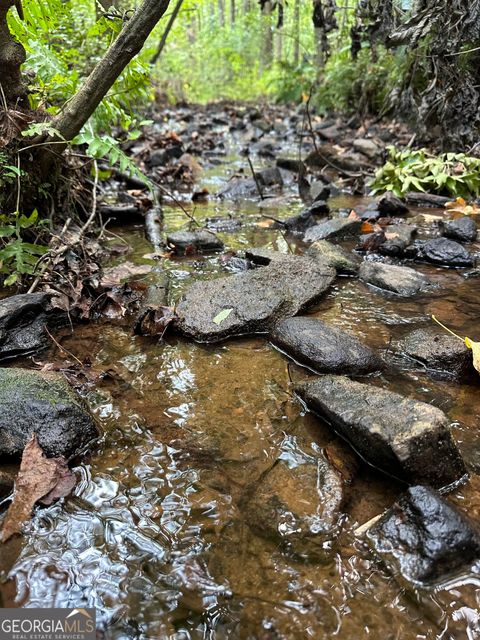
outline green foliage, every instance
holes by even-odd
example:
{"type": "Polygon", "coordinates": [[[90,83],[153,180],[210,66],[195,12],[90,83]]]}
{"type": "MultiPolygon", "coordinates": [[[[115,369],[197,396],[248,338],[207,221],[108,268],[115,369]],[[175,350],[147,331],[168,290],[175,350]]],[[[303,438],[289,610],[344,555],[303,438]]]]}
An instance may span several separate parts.
{"type": "Polygon", "coordinates": [[[438,156],[431,155],[424,149],[414,151],[410,150],[401,151],[393,147],[389,147],[389,158],[385,165],[377,171],[372,187],[374,193],[391,191],[400,196],[410,191],[428,192],[468,199],[479,196],[480,191],[480,159],[462,154],[449,153],[438,156]]]}

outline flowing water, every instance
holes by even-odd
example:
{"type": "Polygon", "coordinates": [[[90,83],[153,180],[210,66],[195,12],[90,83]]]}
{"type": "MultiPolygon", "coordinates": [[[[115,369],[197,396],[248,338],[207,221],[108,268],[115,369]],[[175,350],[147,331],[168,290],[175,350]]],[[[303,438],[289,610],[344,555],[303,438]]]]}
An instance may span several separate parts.
{"type": "MultiPolygon", "coordinates": [[[[326,544],[321,559],[303,560],[268,536],[256,535],[242,506],[242,496],[280,456],[293,467],[300,464],[314,447],[352,458],[346,447],[321,420],[307,413],[291,393],[291,383],[313,374],[291,364],[262,337],[230,341],[210,347],[169,335],[165,341],[132,335],[131,329],[113,324],[89,324],[59,338],[66,350],[103,374],[82,387],[105,433],[99,448],[75,468],[79,481],[73,495],[50,507],[38,509],[23,538],[5,544],[0,562],[4,579],[0,587],[3,607],[96,607],[100,637],[115,639],[287,639],[402,640],[445,638],[480,638],[479,604],[480,579],[475,572],[456,583],[434,591],[418,590],[399,584],[354,531],[389,506],[403,487],[359,461],[353,461],[353,478],[347,489],[340,532],[326,544]]],[[[431,313],[445,320],[457,333],[480,339],[478,279],[466,279],[461,271],[417,265],[440,285],[437,294],[411,300],[384,296],[352,278],[341,278],[312,312],[328,322],[349,330],[371,346],[387,351],[391,340],[415,328],[429,325],[431,313]]],[[[371,378],[372,383],[442,407],[454,423],[453,433],[473,474],[470,482],[454,491],[450,498],[480,522],[479,385],[431,380],[421,369],[393,370],[371,378]]],[[[237,204],[212,202],[194,208],[198,221],[212,215],[240,215],[245,225],[233,234],[220,234],[230,251],[265,245],[282,251],[303,251],[302,244],[266,226],[262,213],[284,218],[302,209],[287,185],[287,198],[237,204]]],[[[210,278],[227,272],[219,256],[172,259],[156,262],[144,257],[152,252],[141,226],[114,230],[132,247],[127,259],[154,267],[146,280],[155,280],[155,272],[166,268],[171,276],[173,301],[195,278],[210,278]]],[[[231,170],[246,164],[236,155],[206,172],[202,183],[213,191],[231,170]]],[[[165,207],[165,226],[169,231],[187,224],[181,209],[165,207]]],[[[71,356],[54,349],[40,361],[71,361],[71,356]]],[[[423,221],[426,234],[436,212],[429,211],[423,221]]],[[[342,198],[336,205],[346,207],[355,203],[342,198]]]]}

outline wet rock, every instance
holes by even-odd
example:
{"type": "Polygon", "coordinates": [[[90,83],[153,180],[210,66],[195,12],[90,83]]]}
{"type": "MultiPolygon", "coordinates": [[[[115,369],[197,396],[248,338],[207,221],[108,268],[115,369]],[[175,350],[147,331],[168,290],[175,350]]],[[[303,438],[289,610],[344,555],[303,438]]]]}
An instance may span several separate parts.
{"type": "Polygon", "coordinates": [[[366,206],[360,206],[355,208],[355,212],[362,221],[369,222],[374,222],[378,220],[381,216],[381,214],[378,208],[376,203],[371,203],[366,206]]]}
{"type": "Polygon", "coordinates": [[[297,173],[300,171],[301,161],[295,159],[287,158],[276,158],[276,166],[281,169],[295,173],[297,173]]]}
{"type": "Polygon", "coordinates": [[[370,159],[374,159],[383,151],[376,143],[371,140],[363,138],[353,140],[353,146],[356,151],[358,151],[370,159]]]}
{"type": "Polygon", "coordinates": [[[447,238],[462,242],[472,242],[476,240],[477,236],[477,226],[475,221],[468,216],[457,219],[441,222],[440,227],[443,235],[447,238]]]}
{"type": "Polygon", "coordinates": [[[18,467],[11,465],[2,465],[0,469],[0,499],[4,498],[11,494],[14,488],[15,481],[18,473],[18,467]]]}
{"type": "Polygon", "coordinates": [[[233,232],[239,230],[243,225],[242,220],[228,216],[220,216],[216,217],[206,218],[205,224],[207,228],[213,231],[226,232],[233,232]]]}
{"type": "Polygon", "coordinates": [[[405,197],[406,201],[413,206],[422,207],[440,208],[443,209],[447,203],[451,201],[450,197],[441,196],[422,192],[408,192],[405,197]]]}
{"type": "Polygon", "coordinates": [[[270,471],[263,475],[250,497],[243,506],[246,520],[251,528],[262,536],[279,540],[288,545],[295,552],[306,556],[313,551],[322,551],[322,546],[325,541],[337,535],[339,518],[343,499],[343,487],[341,478],[321,453],[311,455],[301,452],[297,447],[294,460],[278,460],[270,471]]]}
{"type": "Polygon", "coordinates": [[[338,195],[338,190],[333,184],[324,182],[325,181],[318,181],[314,181],[310,186],[310,195],[314,201],[327,201],[330,197],[334,195],[338,195]]]}
{"type": "Polygon", "coordinates": [[[267,266],[223,278],[195,283],[189,288],[177,307],[178,320],[177,327],[180,332],[201,342],[214,342],[241,335],[269,332],[281,319],[293,316],[317,302],[332,283],[335,277],[335,270],[323,262],[306,257],[278,254],[267,266]]]}
{"type": "Polygon", "coordinates": [[[271,335],[272,342],[296,361],[320,373],[340,373],[352,375],[364,375],[382,368],[382,362],[378,356],[355,336],[340,329],[329,325],[316,318],[304,317],[295,317],[286,319],[278,324],[271,335]]]}
{"type": "Polygon", "coordinates": [[[37,433],[40,445],[49,457],[64,456],[68,458],[85,447],[89,443],[98,436],[97,426],[93,417],[84,403],[60,375],[15,368],[0,369],[0,456],[19,457],[32,434],[37,433]]]}
{"type": "Polygon", "coordinates": [[[276,167],[262,169],[262,170],[255,172],[257,179],[262,186],[283,186],[283,179],[280,170],[276,167]]]}
{"type": "Polygon", "coordinates": [[[435,264],[456,267],[469,267],[474,265],[474,257],[460,243],[444,238],[440,238],[426,241],[421,248],[420,253],[421,258],[435,264]]]}
{"type": "Polygon", "coordinates": [[[379,248],[379,252],[384,255],[399,256],[403,255],[406,249],[412,242],[417,231],[417,227],[413,225],[401,224],[396,225],[389,225],[384,228],[385,237],[385,241],[379,248]]]}
{"type": "Polygon", "coordinates": [[[466,476],[466,468],[450,432],[448,417],[439,409],[432,406],[371,385],[362,384],[341,376],[324,376],[316,380],[298,386],[297,391],[310,409],[325,418],[340,435],[345,438],[362,457],[373,466],[387,473],[412,484],[428,484],[436,488],[445,488],[466,476]]]}
{"type": "Polygon", "coordinates": [[[330,214],[330,209],[326,201],[321,199],[317,199],[309,206],[308,211],[311,215],[316,216],[321,216],[330,214]]]}
{"type": "Polygon", "coordinates": [[[461,378],[473,371],[471,352],[462,341],[448,334],[431,329],[417,329],[393,345],[393,349],[399,354],[419,363],[429,370],[434,373],[443,373],[455,378],[461,378]]]}
{"type": "Polygon", "coordinates": [[[374,549],[392,569],[394,573],[399,574],[407,581],[428,586],[436,585],[469,572],[472,564],[480,558],[480,532],[477,525],[456,507],[429,487],[423,486],[415,486],[409,488],[387,512],[368,530],[367,538],[374,549]]]}
{"type": "Polygon", "coordinates": [[[172,145],[164,149],[153,151],[148,158],[147,163],[151,168],[153,168],[166,165],[170,160],[179,159],[183,155],[184,151],[182,145],[172,145]]]}
{"type": "Polygon", "coordinates": [[[242,178],[234,177],[222,188],[216,194],[218,198],[233,200],[250,198],[254,198],[259,195],[258,188],[254,179],[252,178],[242,178]]]}
{"type": "Polygon", "coordinates": [[[281,227],[292,233],[304,233],[308,229],[315,226],[317,224],[317,220],[309,210],[305,210],[299,214],[291,217],[277,224],[276,226],[281,227]]]}
{"type": "Polygon", "coordinates": [[[308,230],[304,238],[305,242],[315,242],[319,240],[334,239],[340,239],[355,235],[360,231],[361,221],[356,219],[344,218],[334,218],[317,225],[308,230]]]}
{"type": "Polygon", "coordinates": [[[340,273],[349,274],[356,274],[359,270],[361,261],[357,256],[337,245],[332,244],[326,240],[321,240],[312,244],[305,254],[315,259],[319,258],[326,262],[340,273]]]}
{"type": "Polygon", "coordinates": [[[359,276],[361,280],[368,284],[403,297],[410,297],[429,290],[432,286],[427,277],[410,268],[376,262],[365,262],[360,266],[359,276]]]}
{"type": "Polygon", "coordinates": [[[54,307],[51,296],[44,293],[35,293],[31,294],[22,294],[6,298],[0,301],[0,360],[4,360],[36,353],[50,346],[51,340],[46,332],[46,328],[53,328],[64,325],[67,319],[65,312],[54,307]]]}
{"type": "Polygon", "coordinates": [[[180,231],[172,233],[167,236],[167,244],[172,247],[177,255],[183,255],[193,253],[208,253],[223,250],[224,246],[223,242],[211,231],[204,229],[192,231],[180,231]]]}
{"type": "Polygon", "coordinates": [[[378,209],[382,215],[387,216],[399,216],[408,214],[409,210],[407,206],[404,201],[396,196],[391,192],[387,192],[379,199],[378,204],[378,209]]]}

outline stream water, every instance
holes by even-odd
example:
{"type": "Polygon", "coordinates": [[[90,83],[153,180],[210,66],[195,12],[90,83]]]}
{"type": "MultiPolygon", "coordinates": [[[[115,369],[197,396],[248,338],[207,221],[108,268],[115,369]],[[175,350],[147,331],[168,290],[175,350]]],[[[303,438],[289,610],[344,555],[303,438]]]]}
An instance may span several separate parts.
{"type": "MultiPolygon", "coordinates": [[[[480,638],[480,577],[475,572],[454,584],[430,592],[401,585],[353,532],[390,505],[403,487],[359,461],[347,493],[340,533],[326,545],[321,560],[303,560],[252,529],[242,507],[242,495],[280,456],[292,466],[299,465],[313,446],[348,457],[346,447],[320,419],[306,413],[291,393],[291,383],[313,374],[289,362],[262,337],[234,340],[215,346],[200,345],[170,335],[164,341],[132,335],[131,329],[111,324],[89,324],[61,337],[62,346],[82,361],[89,356],[93,368],[106,374],[95,384],[85,384],[84,391],[103,428],[104,437],[99,448],[75,468],[79,481],[72,496],[50,507],[38,509],[24,536],[7,547],[1,559],[4,580],[0,587],[4,607],[96,607],[101,637],[118,640],[189,639],[293,639],[391,640],[480,638]]],[[[386,351],[391,340],[412,329],[430,324],[431,313],[444,320],[458,333],[480,340],[478,279],[466,279],[462,271],[418,265],[418,270],[427,273],[441,287],[432,296],[404,300],[379,294],[355,279],[341,277],[312,314],[352,332],[371,346],[386,351]]],[[[371,378],[372,383],[441,407],[454,423],[454,436],[473,474],[470,482],[454,491],[450,498],[480,522],[479,386],[432,380],[420,369],[393,369],[371,378]]],[[[229,251],[264,245],[282,251],[304,251],[300,242],[266,226],[262,213],[285,219],[303,208],[288,184],[284,199],[235,204],[215,201],[194,207],[197,220],[222,215],[241,216],[245,224],[235,233],[220,234],[229,251]]],[[[227,273],[220,256],[172,258],[157,263],[144,257],[153,251],[140,226],[114,230],[132,247],[126,259],[154,267],[146,280],[155,280],[155,272],[166,268],[171,276],[173,302],[193,280],[227,273]]],[[[232,155],[206,170],[201,184],[214,191],[234,169],[246,166],[245,159],[232,155]]],[[[165,207],[165,229],[184,228],[187,219],[178,207],[165,207]]],[[[412,211],[427,236],[437,211],[412,211]]],[[[54,349],[42,361],[69,359],[54,349]]],[[[335,203],[342,208],[356,203],[344,198],[335,203]]]]}

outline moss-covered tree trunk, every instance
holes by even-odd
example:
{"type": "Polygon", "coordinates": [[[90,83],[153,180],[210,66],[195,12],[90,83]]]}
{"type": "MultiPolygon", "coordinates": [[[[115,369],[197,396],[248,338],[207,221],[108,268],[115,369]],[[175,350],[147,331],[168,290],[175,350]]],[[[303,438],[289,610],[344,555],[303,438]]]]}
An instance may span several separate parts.
{"type": "Polygon", "coordinates": [[[3,95],[2,102],[4,96],[9,106],[21,103],[25,103],[27,95],[26,87],[22,80],[21,71],[21,65],[25,62],[26,56],[25,50],[21,44],[14,39],[10,33],[7,22],[7,15],[9,10],[14,4],[14,0],[0,0],[0,83],[3,95]]]}

